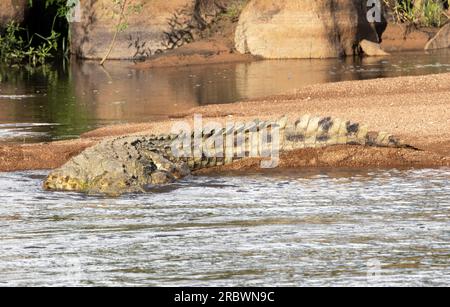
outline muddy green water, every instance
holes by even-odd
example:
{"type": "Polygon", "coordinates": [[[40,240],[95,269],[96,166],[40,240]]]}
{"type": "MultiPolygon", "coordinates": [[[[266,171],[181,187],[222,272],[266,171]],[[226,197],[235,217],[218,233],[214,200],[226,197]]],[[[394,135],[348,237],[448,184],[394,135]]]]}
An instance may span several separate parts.
{"type": "Polygon", "coordinates": [[[0,142],[32,142],[46,140],[64,139],[77,137],[81,133],[107,124],[151,121],[199,105],[234,102],[240,100],[292,92],[306,85],[331,82],[400,76],[450,72],[450,51],[445,50],[432,53],[405,53],[385,58],[310,60],[261,61],[252,63],[197,66],[178,68],[163,68],[144,71],[137,71],[131,68],[132,62],[110,62],[103,68],[95,62],[73,62],[65,67],[49,68],[33,72],[0,66],[0,142]]]}
{"type": "Polygon", "coordinates": [[[1,174],[0,183],[0,286],[68,285],[127,286],[431,286],[450,286],[450,169],[434,170],[411,170],[369,171],[295,170],[272,173],[189,178],[177,184],[156,190],[152,194],[127,196],[117,199],[96,198],[73,194],[48,193],[41,190],[40,185],[45,172],[34,172],[1,174]]]}

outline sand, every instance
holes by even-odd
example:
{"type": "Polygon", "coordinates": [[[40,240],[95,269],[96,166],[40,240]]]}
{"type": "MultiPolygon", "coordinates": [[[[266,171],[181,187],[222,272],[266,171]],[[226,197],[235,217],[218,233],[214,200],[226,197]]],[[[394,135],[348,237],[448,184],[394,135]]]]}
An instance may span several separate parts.
{"type": "Polygon", "coordinates": [[[195,42],[170,51],[168,51],[163,54],[153,56],[146,61],[133,65],[132,68],[137,70],[144,69],[167,67],[179,67],[197,65],[236,63],[243,63],[253,61],[258,59],[257,57],[247,54],[240,54],[227,44],[217,40],[205,40],[203,41],[195,42]]]}
{"type": "MultiPolygon", "coordinates": [[[[338,117],[367,124],[373,130],[390,132],[421,150],[417,151],[405,149],[371,148],[351,146],[338,146],[321,149],[305,150],[283,154],[280,166],[285,167],[347,167],[366,168],[381,167],[385,168],[398,167],[429,167],[450,166],[450,74],[441,74],[415,77],[406,77],[321,84],[301,88],[294,94],[264,98],[223,105],[213,105],[194,108],[182,114],[176,114],[171,118],[151,123],[122,125],[102,128],[85,134],[78,140],[41,144],[0,146],[0,171],[8,171],[55,168],[61,165],[71,157],[106,137],[138,133],[149,133],[153,134],[169,132],[173,123],[180,120],[190,121],[195,113],[203,115],[205,121],[211,120],[223,122],[228,120],[243,121],[255,119],[271,119],[285,115],[294,118],[307,114],[338,117]]],[[[259,161],[249,160],[230,166],[224,169],[247,169],[257,167],[259,161]]]]}

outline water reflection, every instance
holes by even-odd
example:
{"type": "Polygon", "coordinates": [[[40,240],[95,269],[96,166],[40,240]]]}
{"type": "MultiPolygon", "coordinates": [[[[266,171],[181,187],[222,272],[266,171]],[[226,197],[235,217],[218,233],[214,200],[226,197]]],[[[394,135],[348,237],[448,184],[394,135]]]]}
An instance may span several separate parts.
{"type": "Polygon", "coordinates": [[[76,137],[83,132],[106,124],[151,121],[200,105],[233,102],[239,100],[288,93],[306,85],[341,81],[448,72],[450,68],[450,50],[443,50],[427,54],[423,53],[411,53],[395,55],[385,58],[355,58],[320,60],[277,60],[248,63],[170,68],[164,68],[142,71],[132,69],[130,62],[108,62],[105,67],[99,66],[97,62],[81,62],[73,61],[66,67],[49,67],[36,71],[30,71],[0,66],[0,142],[15,140],[2,124],[47,124],[45,129],[29,126],[30,130],[39,134],[25,136],[25,141],[47,140],[76,137]]]}

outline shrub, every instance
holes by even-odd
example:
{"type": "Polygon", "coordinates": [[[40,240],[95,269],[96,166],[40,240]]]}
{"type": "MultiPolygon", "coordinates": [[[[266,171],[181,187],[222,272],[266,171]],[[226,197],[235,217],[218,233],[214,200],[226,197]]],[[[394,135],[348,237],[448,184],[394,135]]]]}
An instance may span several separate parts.
{"type": "Polygon", "coordinates": [[[7,26],[4,34],[0,34],[0,61],[9,63],[10,64],[20,64],[25,62],[32,66],[36,66],[39,64],[45,64],[46,60],[53,56],[53,52],[57,50],[58,46],[57,39],[58,41],[59,34],[53,31],[49,37],[44,37],[37,34],[30,37],[29,40],[24,40],[24,37],[28,36],[28,32],[24,29],[14,22],[10,22],[7,26]],[[35,46],[33,46],[33,39],[38,39],[42,41],[35,46]]]}
{"type": "Polygon", "coordinates": [[[441,27],[444,22],[445,22],[444,18],[446,17],[444,13],[444,7],[441,1],[432,0],[428,0],[423,3],[423,9],[422,7],[423,12],[422,21],[425,26],[441,27]]]}
{"type": "Polygon", "coordinates": [[[399,23],[406,23],[421,26],[428,26],[439,27],[443,25],[448,18],[445,13],[444,2],[443,0],[384,0],[385,5],[391,10],[394,20],[399,23]]]}

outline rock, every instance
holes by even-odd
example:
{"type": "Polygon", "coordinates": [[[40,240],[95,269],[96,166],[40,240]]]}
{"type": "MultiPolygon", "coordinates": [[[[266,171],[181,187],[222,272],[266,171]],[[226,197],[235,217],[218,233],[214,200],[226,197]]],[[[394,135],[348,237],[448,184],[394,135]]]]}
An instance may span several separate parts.
{"type": "MultiPolygon", "coordinates": [[[[140,13],[127,14],[127,29],[119,33],[117,39],[116,43],[110,55],[109,59],[130,59],[153,54],[156,50],[164,48],[163,39],[164,32],[168,30],[167,20],[171,17],[172,13],[183,8],[191,2],[190,0],[179,0],[167,1],[156,0],[144,4],[140,13]]],[[[75,17],[71,23],[71,44],[72,52],[81,58],[92,59],[100,59],[106,54],[115,31],[118,19],[118,12],[116,8],[113,11],[113,5],[111,0],[86,0],[79,3],[75,10],[75,17]]],[[[129,2],[134,5],[137,1],[133,0],[129,2]]]]}
{"type": "Polygon", "coordinates": [[[387,56],[390,54],[386,52],[381,48],[380,44],[376,43],[367,40],[363,40],[360,42],[360,46],[362,50],[364,53],[365,54],[369,56],[387,56]]]}
{"type": "Polygon", "coordinates": [[[417,29],[413,27],[409,27],[403,24],[393,24],[389,23],[386,29],[383,33],[381,39],[381,48],[387,52],[415,51],[423,50],[428,41],[437,33],[433,28],[427,29],[417,29]]]}
{"type": "Polygon", "coordinates": [[[362,39],[377,41],[377,34],[366,18],[367,10],[365,1],[355,0],[338,0],[334,1],[324,0],[281,0],[277,1],[269,0],[250,0],[249,4],[245,7],[240,17],[235,36],[235,45],[237,50],[242,53],[249,53],[267,58],[330,58],[353,54],[356,50],[355,48],[362,39]]]}
{"type": "Polygon", "coordinates": [[[426,44],[425,49],[426,50],[441,49],[450,47],[450,24],[446,24],[446,25],[442,27],[436,35],[426,44]]]}
{"type": "MultiPolygon", "coordinates": [[[[154,0],[150,1],[128,0],[129,5],[142,5],[139,12],[126,12],[126,29],[118,34],[117,41],[108,59],[135,59],[148,57],[164,50],[178,47],[191,40],[196,35],[195,31],[206,25],[217,12],[222,9],[218,1],[202,1],[203,7],[197,8],[195,0],[154,0]]],[[[116,29],[119,13],[119,9],[113,5],[111,0],[84,0],[74,9],[74,17],[71,23],[72,53],[81,58],[94,59],[100,59],[106,54],[116,29]]]]}
{"type": "Polygon", "coordinates": [[[24,20],[25,11],[26,9],[28,0],[0,0],[0,28],[3,28],[8,22],[13,21],[20,23],[24,20]]]}

